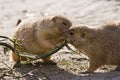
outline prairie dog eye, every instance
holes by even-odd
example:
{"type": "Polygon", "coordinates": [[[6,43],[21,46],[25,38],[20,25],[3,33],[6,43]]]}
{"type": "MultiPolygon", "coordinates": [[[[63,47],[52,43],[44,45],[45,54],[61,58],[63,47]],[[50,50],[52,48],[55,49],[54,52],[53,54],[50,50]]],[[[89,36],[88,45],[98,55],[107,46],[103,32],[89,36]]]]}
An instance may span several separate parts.
{"type": "Polygon", "coordinates": [[[67,23],[66,22],[62,22],[63,25],[67,26],[67,23]]]}
{"type": "Polygon", "coordinates": [[[75,32],[71,31],[69,33],[71,36],[75,34],[73,33],[75,32]]]}

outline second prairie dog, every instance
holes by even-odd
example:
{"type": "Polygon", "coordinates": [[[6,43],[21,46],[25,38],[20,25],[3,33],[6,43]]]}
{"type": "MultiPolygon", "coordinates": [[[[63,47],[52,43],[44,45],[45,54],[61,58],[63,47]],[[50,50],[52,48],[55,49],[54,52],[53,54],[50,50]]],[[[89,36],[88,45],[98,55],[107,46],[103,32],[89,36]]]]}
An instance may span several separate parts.
{"type": "Polygon", "coordinates": [[[120,66],[120,23],[118,22],[111,22],[113,23],[109,23],[100,27],[101,28],[90,28],[90,26],[82,26],[82,25],[71,27],[69,31],[68,38],[67,40],[74,46],[78,49],[84,53],[89,57],[90,61],[90,65],[87,71],[85,72],[92,72],[96,70],[98,68],[104,65],[116,65],[120,66]]]}
{"type": "MultiPolygon", "coordinates": [[[[27,52],[33,54],[42,54],[47,53],[52,50],[61,43],[65,40],[64,36],[63,36],[66,31],[72,26],[72,23],[66,18],[62,16],[50,16],[48,17],[41,18],[35,17],[28,19],[27,19],[23,21],[19,24],[18,25],[14,31],[13,34],[13,38],[16,39],[17,39],[17,44],[18,42],[21,46],[22,45],[23,49],[17,48],[17,50],[21,51],[21,53],[24,48],[24,51],[23,52],[27,52]]],[[[10,58],[11,59],[16,63],[18,60],[18,56],[16,55],[12,52],[11,51],[10,58]]],[[[43,61],[46,62],[52,62],[54,61],[50,60],[51,56],[50,56],[46,58],[43,58],[43,61]]],[[[26,60],[26,58],[25,57],[21,57],[21,60],[26,60]]]]}

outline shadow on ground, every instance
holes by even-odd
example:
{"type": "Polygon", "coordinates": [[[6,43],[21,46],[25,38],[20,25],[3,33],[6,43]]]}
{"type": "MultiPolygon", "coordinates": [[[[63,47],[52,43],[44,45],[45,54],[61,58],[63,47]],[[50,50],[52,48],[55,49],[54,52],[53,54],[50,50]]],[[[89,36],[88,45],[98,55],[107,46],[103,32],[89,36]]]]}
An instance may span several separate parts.
{"type": "Polygon", "coordinates": [[[38,79],[45,80],[75,80],[73,79],[80,76],[78,75],[76,75],[65,70],[61,68],[56,65],[40,65],[38,62],[37,65],[33,66],[34,65],[25,65],[15,69],[17,72],[21,73],[21,75],[27,75],[22,78],[25,78],[27,80],[40,80],[38,79]]]}
{"type": "Polygon", "coordinates": [[[112,71],[103,73],[91,73],[87,74],[86,72],[86,74],[80,73],[77,75],[65,70],[66,69],[63,69],[59,67],[56,65],[41,65],[37,63],[37,65],[33,66],[34,65],[29,66],[31,65],[24,65],[20,67],[15,69],[16,71],[20,73],[20,74],[24,76],[25,77],[20,78],[22,79],[29,80],[40,80],[38,79],[43,80],[118,80],[120,79],[119,75],[120,77],[120,72],[116,71],[112,71]]]}

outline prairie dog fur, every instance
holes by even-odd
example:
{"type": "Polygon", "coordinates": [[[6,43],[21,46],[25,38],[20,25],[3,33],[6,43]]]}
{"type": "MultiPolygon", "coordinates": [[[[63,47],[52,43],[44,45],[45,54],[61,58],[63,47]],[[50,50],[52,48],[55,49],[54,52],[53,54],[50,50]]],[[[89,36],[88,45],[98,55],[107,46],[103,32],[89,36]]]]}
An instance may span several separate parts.
{"type": "Polygon", "coordinates": [[[96,70],[98,68],[104,65],[116,65],[120,66],[120,23],[118,22],[112,22],[107,24],[106,24],[102,26],[99,28],[90,28],[89,26],[85,26],[81,25],[75,26],[70,28],[68,34],[67,38],[68,42],[69,42],[78,49],[82,51],[89,57],[90,61],[90,65],[87,71],[85,72],[92,72],[96,70]]]}
{"type": "MultiPolygon", "coordinates": [[[[16,28],[13,33],[13,38],[16,39],[17,39],[17,43],[19,43],[24,48],[24,52],[27,52],[31,54],[43,54],[48,52],[52,50],[62,42],[65,40],[64,36],[63,36],[65,32],[69,29],[70,26],[72,26],[72,23],[66,18],[65,17],[56,15],[57,16],[52,16],[40,18],[37,17],[29,18],[25,20],[18,24],[16,28]]],[[[10,58],[16,63],[18,60],[18,56],[16,55],[12,52],[11,51],[10,58]]],[[[52,60],[50,60],[50,56],[47,58],[43,58],[43,61],[46,62],[52,62],[52,60]]],[[[25,57],[21,57],[21,60],[26,60],[26,58],[25,57]]],[[[17,50],[22,52],[22,49],[18,48],[17,49],[17,50]]]]}

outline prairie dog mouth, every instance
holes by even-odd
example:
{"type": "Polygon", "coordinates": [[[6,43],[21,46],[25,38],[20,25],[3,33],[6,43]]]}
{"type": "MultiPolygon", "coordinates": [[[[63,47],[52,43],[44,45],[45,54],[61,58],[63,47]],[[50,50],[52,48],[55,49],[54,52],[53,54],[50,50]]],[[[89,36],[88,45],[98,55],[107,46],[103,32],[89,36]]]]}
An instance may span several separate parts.
{"type": "Polygon", "coordinates": [[[77,41],[74,39],[69,39],[67,41],[71,44],[73,44],[77,41]]]}

